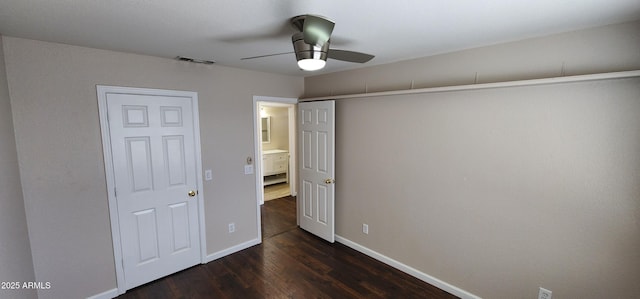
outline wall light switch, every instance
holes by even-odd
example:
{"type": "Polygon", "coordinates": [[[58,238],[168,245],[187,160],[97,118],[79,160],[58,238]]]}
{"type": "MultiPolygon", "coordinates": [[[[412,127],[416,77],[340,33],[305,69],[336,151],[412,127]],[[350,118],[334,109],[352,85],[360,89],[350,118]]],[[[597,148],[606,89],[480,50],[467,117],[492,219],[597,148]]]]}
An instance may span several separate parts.
{"type": "Polygon", "coordinates": [[[208,181],[212,180],[212,170],[208,169],[209,170],[205,170],[205,180],[208,181]]]}
{"type": "Polygon", "coordinates": [[[247,174],[253,174],[253,165],[245,165],[244,168],[244,173],[247,174]]]}

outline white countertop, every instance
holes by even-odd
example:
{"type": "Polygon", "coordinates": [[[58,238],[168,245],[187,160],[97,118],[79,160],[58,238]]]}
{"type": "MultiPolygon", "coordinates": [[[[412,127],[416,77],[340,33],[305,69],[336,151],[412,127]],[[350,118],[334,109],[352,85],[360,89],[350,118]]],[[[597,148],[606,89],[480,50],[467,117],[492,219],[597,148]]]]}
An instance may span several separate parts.
{"type": "Polygon", "coordinates": [[[274,150],[265,150],[261,153],[266,154],[273,154],[284,153],[288,153],[288,150],[276,149],[272,149],[274,150]]]}

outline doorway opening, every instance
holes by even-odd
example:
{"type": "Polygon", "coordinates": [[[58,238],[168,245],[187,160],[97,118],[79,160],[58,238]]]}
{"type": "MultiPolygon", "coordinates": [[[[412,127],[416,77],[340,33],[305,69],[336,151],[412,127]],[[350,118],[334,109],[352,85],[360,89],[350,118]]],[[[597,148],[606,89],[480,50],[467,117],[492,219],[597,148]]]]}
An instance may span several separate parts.
{"type": "MultiPolygon", "coordinates": [[[[297,99],[255,96],[254,101],[255,161],[256,179],[256,195],[258,207],[258,231],[262,230],[261,210],[265,202],[287,198],[293,201],[297,194],[296,147],[296,109],[297,99]]],[[[296,215],[296,225],[298,224],[296,215]]]]}
{"type": "Polygon", "coordinates": [[[274,104],[263,102],[259,103],[262,167],[263,187],[263,197],[264,201],[272,200],[292,195],[291,188],[290,164],[292,164],[289,158],[291,150],[289,143],[289,106],[293,106],[286,104],[274,104]]]}

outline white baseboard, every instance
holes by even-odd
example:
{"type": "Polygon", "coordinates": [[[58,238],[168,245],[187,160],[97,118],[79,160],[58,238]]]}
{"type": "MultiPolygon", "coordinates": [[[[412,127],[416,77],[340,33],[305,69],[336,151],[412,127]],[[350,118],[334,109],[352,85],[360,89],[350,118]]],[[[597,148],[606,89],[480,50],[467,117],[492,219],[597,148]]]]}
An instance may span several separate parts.
{"type": "Polygon", "coordinates": [[[257,239],[250,240],[226,249],[221,250],[217,252],[210,254],[206,256],[205,263],[207,263],[220,258],[253,246],[261,243],[261,239],[255,238],[257,239]]]}
{"type": "Polygon", "coordinates": [[[89,299],[111,299],[116,297],[120,294],[118,294],[118,289],[116,288],[103,292],[86,298],[89,299]]]}
{"type": "Polygon", "coordinates": [[[438,279],[434,277],[384,255],[338,235],[335,235],[335,240],[351,248],[397,269],[448,292],[463,299],[480,299],[482,298],[462,289],[438,279]]]}

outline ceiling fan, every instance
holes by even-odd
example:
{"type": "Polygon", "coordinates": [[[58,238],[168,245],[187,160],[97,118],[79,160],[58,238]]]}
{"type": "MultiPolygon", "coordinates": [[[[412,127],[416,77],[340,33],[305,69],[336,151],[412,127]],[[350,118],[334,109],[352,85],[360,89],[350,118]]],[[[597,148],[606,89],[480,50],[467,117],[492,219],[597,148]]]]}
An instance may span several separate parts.
{"type": "Polygon", "coordinates": [[[316,15],[307,14],[298,16],[291,18],[290,23],[297,31],[292,37],[294,52],[290,52],[271,54],[241,58],[241,60],[246,60],[295,53],[298,65],[302,70],[313,71],[321,69],[325,66],[327,58],[344,61],[358,63],[364,63],[369,61],[374,58],[374,55],[359,52],[344,50],[333,49],[329,48],[331,40],[330,39],[335,23],[324,17],[316,15]]]}

